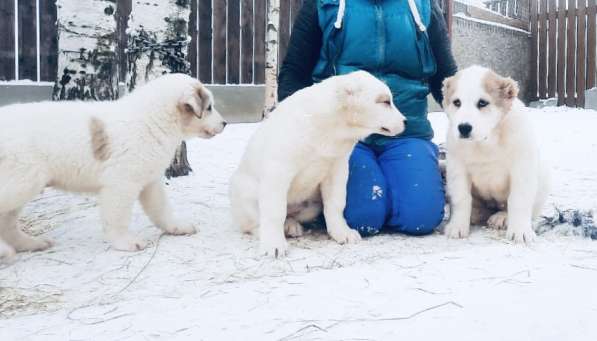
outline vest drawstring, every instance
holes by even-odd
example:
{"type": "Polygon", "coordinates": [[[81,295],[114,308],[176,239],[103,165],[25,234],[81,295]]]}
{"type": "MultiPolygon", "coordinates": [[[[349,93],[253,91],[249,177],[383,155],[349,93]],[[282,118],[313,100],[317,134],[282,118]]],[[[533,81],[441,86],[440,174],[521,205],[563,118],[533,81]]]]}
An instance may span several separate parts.
{"type": "Polygon", "coordinates": [[[334,26],[336,29],[340,29],[342,26],[342,24],[345,12],[345,0],[339,0],[339,6],[336,21],[334,24],[334,26]]]}
{"type": "Polygon", "coordinates": [[[411,12],[413,16],[415,22],[419,30],[419,31],[424,32],[426,31],[426,28],[421,19],[420,14],[418,10],[414,0],[408,0],[408,4],[411,12]]]}

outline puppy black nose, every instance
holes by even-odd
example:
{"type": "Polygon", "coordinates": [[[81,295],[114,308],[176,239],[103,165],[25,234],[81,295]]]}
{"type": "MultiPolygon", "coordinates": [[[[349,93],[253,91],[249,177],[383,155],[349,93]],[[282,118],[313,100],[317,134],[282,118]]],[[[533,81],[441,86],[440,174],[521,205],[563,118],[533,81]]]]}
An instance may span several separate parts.
{"type": "Polygon", "coordinates": [[[228,123],[225,121],[222,123],[224,128],[225,127],[226,127],[228,123]]]}
{"type": "Polygon", "coordinates": [[[458,129],[461,138],[469,138],[470,136],[470,134],[473,128],[469,123],[463,123],[458,125],[458,129]]]}
{"type": "Polygon", "coordinates": [[[408,125],[408,121],[409,120],[405,119],[403,121],[404,126],[406,127],[408,125]]]}

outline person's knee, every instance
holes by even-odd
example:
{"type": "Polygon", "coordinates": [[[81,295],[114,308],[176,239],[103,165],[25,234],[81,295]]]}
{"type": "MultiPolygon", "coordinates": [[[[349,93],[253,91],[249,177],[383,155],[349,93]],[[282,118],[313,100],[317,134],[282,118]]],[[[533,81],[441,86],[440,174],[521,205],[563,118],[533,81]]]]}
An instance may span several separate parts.
{"type": "Polygon", "coordinates": [[[419,236],[433,233],[442,221],[444,217],[444,207],[445,201],[443,197],[438,197],[433,200],[428,200],[420,203],[417,209],[410,209],[406,208],[400,212],[398,223],[394,228],[396,231],[407,234],[419,236]]]}
{"type": "Polygon", "coordinates": [[[370,203],[369,205],[365,205],[352,207],[348,206],[344,212],[345,219],[349,227],[358,231],[363,236],[368,236],[378,234],[381,230],[384,224],[386,217],[386,210],[385,205],[381,205],[370,203]]]}

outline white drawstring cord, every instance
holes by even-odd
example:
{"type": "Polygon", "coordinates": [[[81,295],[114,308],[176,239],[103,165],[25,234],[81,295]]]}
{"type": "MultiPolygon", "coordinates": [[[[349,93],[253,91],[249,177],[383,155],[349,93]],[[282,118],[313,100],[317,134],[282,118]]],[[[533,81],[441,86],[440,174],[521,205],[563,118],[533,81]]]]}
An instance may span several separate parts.
{"type": "Polygon", "coordinates": [[[408,4],[411,12],[413,16],[415,22],[419,30],[422,32],[426,31],[426,27],[425,26],[422,22],[419,11],[418,10],[414,0],[408,0],[408,4]]]}
{"type": "Polygon", "coordinates": [[[342,24],[345,12],[345,0],[339,0],[339,7],[337,16],[336,21],[334,25],[336,29],[340,29],[342,26],[342,24]]]}

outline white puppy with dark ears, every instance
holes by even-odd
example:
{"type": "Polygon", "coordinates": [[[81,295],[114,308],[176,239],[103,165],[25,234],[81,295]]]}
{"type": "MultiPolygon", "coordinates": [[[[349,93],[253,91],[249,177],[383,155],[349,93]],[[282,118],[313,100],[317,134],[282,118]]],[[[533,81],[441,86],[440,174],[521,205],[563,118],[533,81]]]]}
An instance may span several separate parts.
{"type": "Polygon", "coordinates": [[[283,101],[262,124],[250,140],[238,169],[230,181],[230,196],[232,213],[241,230],[248,233],[259,227],[260,246],[262,253],[276,257],[285,255],[288,247],[285,235],[298,236],[302,234],[302,223],[314,219],[323,210],[329,235],[339,243],[355,243],[361,238],[358,232],[349,228],[343,216],[345,205],[350,153],[358,141],[373,133],[391,136],[399,134],[404,130],[405,118],[394,106],[390,89],[382,82],[367,72],[359,71],[347,75],[332,77],[312,86],[299,91],[283,101]]]}
{"type": "Polygon", "coordinates": [[[174,218],[163,188],[161,178],[182,140],[194,137],[209,138],[221,132],[226,124],[214,107],[212,94],[197,80],[183,74],[170,74],[158,78],[117,101],[107,102],[47,102],[12,105],[0,108],[0,198],[0,259],[12,257],[16,251],[33,251],[47,249],[52,243],[44,238],[28,236],[17,228],[17,218],[22,206],[49,186],[66,191],[98,194],[102,222],[106,238],[118,250],[134,251],[146,248],[147,242],[128,232],[133,204],[138,198],[144,210],[154,224],[165,232],[171,234],[190,234],[196,231],[193,224],[181,222],[174,218]]]}
{"type": "Polygon", "coordinates": [[[444,233],[450,238],[463,238],[469,236],[470,224],[485,224],[496,229],[506,229],[506,238],[518,242],[532,242],[536,236],[531,222],[539,215],[548,195],[549,170],[541,159],[533,128],[526,115],[526,107],[517,97],[519,89],[517,83],[510,78],[501,77],[491,70],[478,66],[472,66],[445,80],[443,89],[444,95],[443,105],[450,122],[446,145],[447,151],[446,162],[447,190],[451,207],[450,222],[445,226],[444,233]]]}

